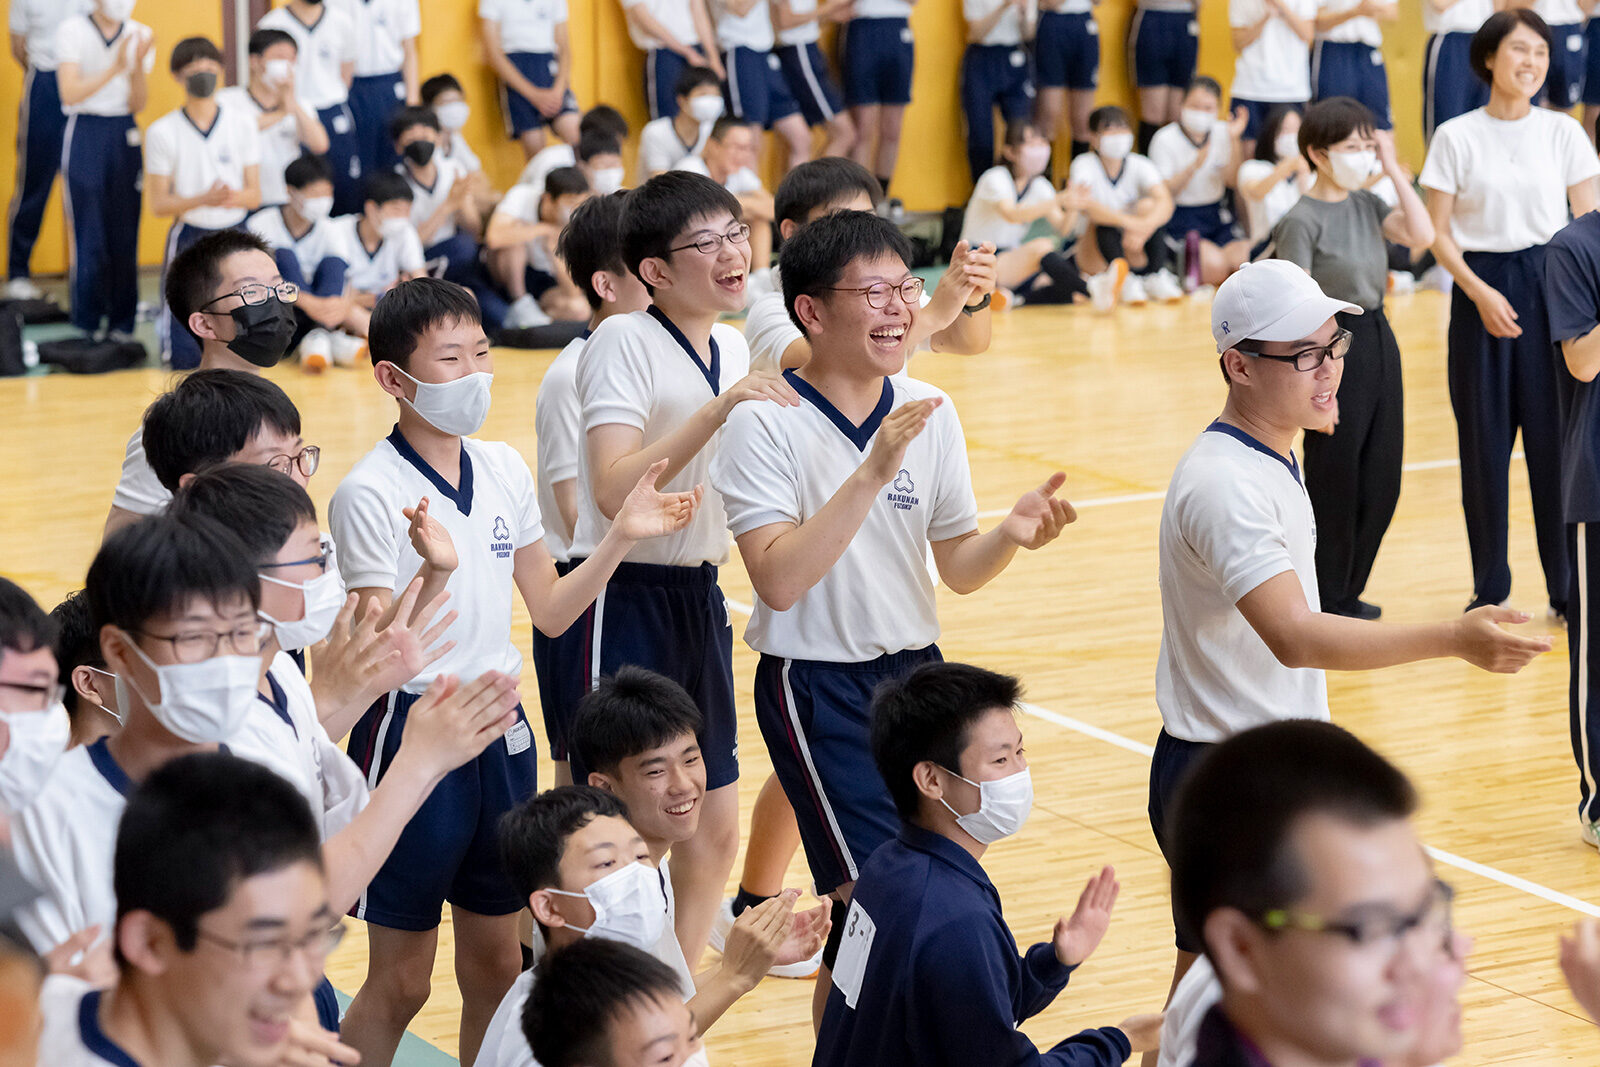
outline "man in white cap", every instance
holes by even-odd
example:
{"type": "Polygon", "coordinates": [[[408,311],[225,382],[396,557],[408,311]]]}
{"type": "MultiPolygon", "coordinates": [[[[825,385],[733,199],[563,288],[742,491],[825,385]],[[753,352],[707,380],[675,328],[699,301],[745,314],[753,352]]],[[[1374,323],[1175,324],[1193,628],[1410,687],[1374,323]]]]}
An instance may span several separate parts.
{"type": "MultiPolygon", "coordinates": [[[[1335,312],[1361,313],[1356,306],[1327,297],[1309,275],[1289,261],[1266,260],[1244,266],[1220,285],[1212,305],[1212,330],[1229,393],[1224,408],[1178,462],[1166,496],[1160,525],[1159,573],[1164,625],[1155,689],[1163,723],[1152,762],[1148,810],[1157,841],[1167,855],[1165,831],[1171,799],[1187,768],[1208,747],[1245,729],[1285,718],[1330,719],[1324,670],[1364,670],[1453,655],[1486,670],[1513,674],[1550,646],[1550,639],[1515,635],[1499,624],[1528,622],[1529,614],[1490,605],[1437,624],[1386,624],[1321,613],[1315,568],[1315,522],[1292,444],[1301,429],[1325,429],[1337,420],[1337,392],[1351,335],[1334,320],[1335,312]]],[[[1201,948],[1179,935],[1175,985],[1201,948]]]]}

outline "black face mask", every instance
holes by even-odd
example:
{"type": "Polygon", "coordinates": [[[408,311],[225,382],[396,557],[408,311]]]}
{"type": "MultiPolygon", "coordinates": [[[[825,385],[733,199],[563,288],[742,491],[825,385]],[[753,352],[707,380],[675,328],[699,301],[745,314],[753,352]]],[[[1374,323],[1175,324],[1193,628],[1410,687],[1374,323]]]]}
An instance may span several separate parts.
{"type": "Polygon", "coordinates": [[[425,166],[430,162],[436,146],[432,141],[424,140],[418,140],[406,145],[402,152],[405,157],[419,167],[425,166]]]}
{"type": "Polygon", "coordinates": [[[269,368],[275,365],[284,357],[297,325],[293,308],[272,295],[263,305],[242,305],[228,313],[235,323],[236,337],[226,344],[229,349],[255,366],[269,368]]]}
{"type": "Polygon", "coordinates": [[[215,72],[203,71],[189,75],[185,81],[186,89],[190,95],[199,98],[210,98],[217,88],[218,76],[215,72]]]}

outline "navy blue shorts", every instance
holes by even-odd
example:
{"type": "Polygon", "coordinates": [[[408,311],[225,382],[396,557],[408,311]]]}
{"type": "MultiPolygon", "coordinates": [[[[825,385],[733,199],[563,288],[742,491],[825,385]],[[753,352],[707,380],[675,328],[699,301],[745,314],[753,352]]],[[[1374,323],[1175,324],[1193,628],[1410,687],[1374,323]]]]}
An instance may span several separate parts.
{"type": "Polygon", "coordinates": [[[1489,97],[1489,87],[1473,73],[1470,59],[1471,33],[1454,32],[1434,35],[1428,39],[1424,69],[1424,107],[1423,114],[1425,138],[1431,140],[1434,130],[1444,122],[1486,104],[1489,97]]]}
{"type": "Polygon", "coordinates": [[[914,39],[908,20],[903,18],[855,18],[846,23],[840,30],[840,53],[845,102],[851,107],[879,105],[906,105],[910,103],[914,58],[914,39]]]}
{"type": "Polygon", "coordinates": [[[724,92],[729,112],[769,130],[774,123],[799,111],[799,106],[791,94],[779,60],[775,53],[737,47],[722,55],[726,76],[724,92]]]}
{"type": "MultiPolygon", "coordinates": [[[[577,704],[588,688],[587,664],[583,657],[583,649],[588,633],[580,618],[560,636],[552,638],[533,627],[532,659],[551,760],[559,762],[568,760],[568,740],[572,720],[577,704]]],[[[556,560],[555,565],[558,575],[570,573],[571,564],[556,560]]]]}
{"type": "MultiPolygon", "coordinates": [[[[543,128],[553,120],[547,117],[525,97],[501,83],[500,88],[502,114],[505,120],[508,137],[515,138],[528,131],[543,128]]],[[[554,85],[558,69],[557,56],[547,53],[507,53],[506,57],[517,70],[537,88],[549,88],[554,85]]],[[[577,99],[569,87],[563,98],[560,114],[578,112],[577,99]]]]}
{"type": "Polygon", "coordinates": [[[319,1025],[325,1030],[337,1034],[340,1030],[340,1012],[336,993],[329,979],[324,975],[320,982],[312,992],[313,1003],[319,1025]]]}
{"type": "MultiPolygon", "coordinates": [[[[672,566],[621,563],[599,597],[577,623],[583,637],[579,663],[587,666],[586,691],[601,678],[629,665],[647,668],[680,683],[695,701],[704,719],[699,737],[709,790],[729,786],[738,780],[737,721],[732,669],[732,629],[714,565],[672,566]]],[[[568,751],[574,782],[585,781],[590,769],[583,765],[576,752],[568,751]]]]}
{"type": "MultiPolygon", "coordinates": [[[[669,49],[653,49],[647,53],[644,74],[646,101],[650,109],[652,119],[663,117],[675,117],[678,111],[675,90],[677,79],[689,64],[683,57],[669,49]]],[[[696,44],[692,50],[704,56],[704,49],[696,44]]]]}
{"type": "MultiPolygon", "coordinates": [[[[1151,765],[1147,810],[1156,841],[1170,867],[1170,858],[1166,836],[1166,824],[1174,796],[1191,766],[1212,746],[1206,743],[1183,740],[1173,737],[1163,729],[1157,739],[1151,765]]],[[[1202,946],[1191,942],[1178,931],[1175,944],[1179,950],[1194,953],[1202,952],[1202,946]]],[[[1174,911],[1174,925],[1176,930],[1176,915],[1174,911]]]]}
{"type": "Polygon", "coordinates": [[[1306,102],[1258,101],[1235,96],[1230,99],[1226,116],[1231,116],[1232,112],[1240,108],[1245,109],[1248,115],[1246,127],[1241,136],[1243,140],[1252,141],[1258,139],[1268,112],[1277,107],[1286,106],[1291,107],[1298,112],[1303,112],[1306,102]]]}
{"type": "Polygon", "coordinates": [[[1186,88],[1194,76],[1198,55],[1198,21],[1195,13],[1140,9],[1134,14],[1129,31],[1130,50],[1132,54],[1130,65],[1134,71],[1136,85],[1140,88],[1169,87],[1186,88]]]}
{"type": "Polygon", "coordinates": [[[776,51],[789,91],[809,125],[814,126],[829,123],[844,107],[837,83],[816,43],[812,42],[805,45],[781,46],[776,51]]]}
{"type": "Polygon", "coordinates": [[[1539,99],[1561,109],[1568,109],[1583,101],[1586,81],[1588,45],[1585,26],[1581,24],[1549,25],[1552,40],[1547,78],[1539,99]]]}
{"type": "Polygon", "coordinates": [[[1393,129],[1392,114],[1386,68],[1381,50],[1359,42],[1319,41],[1315,43],[1312,53],[1311,79],[1314,98],[1319,101],[1339,96],[1352,97],[1372,110],[1378,129],[1393,129]]]}
{"type": "Polygon", "coordinates": [[[1587,105],[1600,104],[1600,19],[1592,19],[1586,24],[1585,33],[1586,38],[1585,55],[1585,75],[1582,93],[1582,102],[1587,105]]]}
{"type": "Polygon", "coordinates": [[[1173,214],[1165,226],[1166,231],[1176,240],[1181,242],[1189,232],[1197,232],[1203,240],[1210,241],[1220,247],[1238,239],[1240,235],[1234,224],[1232,213],[1221,201],[1211,204],[1175,207],[1173,214]]]}
{"type": "Polygon", "coordinates": [[[898,834],[900,819],[872,756],[870,742],[870,709],[873,693],[881,683],[901,677],[922,663],[942,661],[939,649],[932,644],[923,649],[903,651],[860,663],[833,663],[784,659],[762,654],[754,678],[756,714],[775,772],[795,813],[817,893],[824,894],[854,880],[875,848],[898,834]]]}
{"type": "MultiPolygon", "coordinates": [[[[402,832],[392,852],[350,912],[351,916],[392,929],[422,931],[437,928],[445,901],[480,915],[512,914],[526,905],[506,876],[499,856],[498,825],[503,815],[536,792],[537,755],[522,707],[517,705],[517,723],[476,758],[444,776],[402,832]]],[[[374,789],[380,782],[400,746],[409,710],[421,695],[397,692],[378,698],[350,733],[347,750],[374,789]]]]}
{"type": "Polygon", "coordinates": [[[1065,88],[1073,90],[1093,90],[1097,87],[1100,55],[1099,28],[1092,13],[1042,12],[1039,17],[1034,47],[1038,86],[1042,88],[1065,88]]]}

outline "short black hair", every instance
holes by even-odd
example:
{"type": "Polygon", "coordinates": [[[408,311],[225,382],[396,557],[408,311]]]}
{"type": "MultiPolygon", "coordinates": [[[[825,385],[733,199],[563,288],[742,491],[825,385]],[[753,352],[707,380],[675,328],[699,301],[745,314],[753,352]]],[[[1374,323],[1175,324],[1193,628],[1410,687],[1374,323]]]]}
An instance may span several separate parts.
{"type": "Polygon", "coordinates": [[[250,231],[229,229],[207,234],[179,253],[168,266],[164,294],[168,308],[177,322],[198,341],[188,323],[189,316],[219,295],[216,291],[222,281],[221,263],[228,257],[238,253],[257,251],[273,259],[272,250],[262,238],[250,231]]]}
{"type": "Polygon", "coordinates": [[[287,187],[295,189],[303,189],[314,182],[323,181],[332,182],[333,178],[332,171],[322,157],[305,153],[289,163],[285,169],[284,176],[287,187]]]}
{"type": "Polygon", "coordinates": [[[1175,916],[1181,935],[1200,945],[1207,916],[1221,908],[1233,908],[1256,921],[1272,910],[1292,906],[1309,891],[1306,872],[1290,843],[1296,824],[1307,815],[1324,814],[1363,827],[1408,817],[1417,809],[1417,792],[1403,773],[1353,735],[1331,723],[1302,719],[1276,722],[1244,731],[1210,748],[1192,768],[1177,792],[1166,831],[1175,916]]]}
{"type": "Polygon", "coordinates": [[[547,173],[543,192],[553,198],[587,192],[590,190],[590,183],[582,171],[574,165],[570,167],[557,167],[547,173]]]}
{"type": "Polygon", "coordinates": [[[594,130],[607,134],[619,143],[626,140],[630,133],[629,123],[619,110],[607,104],[600,104],[591,108],[581,116],[579,126],[580,141],[584,134],[594,130]]]}
{"type": "MultiPolygon", "coordinates": [[[[1309,163],[1311,149],[1326,149],[1345,140],[1353,134],[1371,136],[1376,126],[1374,115],[1366,105],[1350,97],[1341,96],[1319,100],[1305,110],[1298,136],[1298,147],[1309,163]]],[[[1282,115],[1278,114],[1278,126],[1282,124],[1282,115]]],[[[1271,136],[1276,137],[1277,130],[1274,126],[1271,136]]],[[[1261,141],[1268,140],[1264,130],[1261,141]]]]}
{"type": "Polygon", "coordinates": [[[1198,89],[1207,91],[1217,98],[1220,104],[1223,99],[1222,87],[1216,79],[1202,74],[1192,78],[1185,89],[1185,96],[1198,89]]]}
{"type": "MultiPolygon", "coordinates": [[[[1275,142],[1288,115],[1301,113],[1299,108],[1292,104],[1274,104],[1268,110],[1263,118],[1253,159],[1274,163],[1278,162],[1275,147],[1275,142]]],[[[1302,129],[1299,135],[1298,146],[1303,154],[1306,145],[1304,130],[1304,121],[1310,114],[1302,115],[1302,129]]],[[[1328,103],[1349,98],[1329,98],[1328,103]]],[[[1322,106],[1320,102],[1314,107],[1322,106]]]]}
{"type": "Polygon", "coordinates": [[[621,142],[612,132],[600,129],[593,129],[581,133],[575,151],[575,158],[586,163],[597,156],[610,154],[621,155],[621,142]]]}
{"type": "Polygon", "coordinates": [[[673,91],[675,98],[686,98],[695,90],[704,86],[721,89],[721,82],[708,67],[688,65],[684,67],[675,80],[673,91]]]}
{"type": "Polygon", "coordinates": [[[873,695],[871,714],[871,745],[874,761],[903,821],[910,822],[918,818],[920,793],[912,777],[916,765],[928,761],[960,774],[960,755],[967,745],[971,727],[985,714],[997,708],[1015,708],[1021,698],[1021,685],[1017,678],[958,662],[921,664],[902,678],[883,683],[873,695]]]}
{"type": "Polygon", "coordinates": [[[539,976],[522,1011],[522,1031],[537,1061],[545,1067],[591,1067],[611,1063],[610,1045],[612,1021],[619,1013],[644,1000],[658,1004],[681,1003],[682,993],[678,977],[668,965],[630,944],[604,939],[586,938],[558,951],[540,965],[539,976]]]}
{"type": "Polygon", "coordinates": [[[686,734],[698,734],[704,719],[692,697],[676,681],[642,667],[624,666],[611,676],[603,678],[579,701],[569,739],[584,766],[599,773],[612,773],[626,759],[661,746],[686,734]]]}
{"type": "Polygon", "coordinates": [[[317,509],[305,489],[289,475],[257,464],[229,463],[200,472],[175,494],[170,509],[177,516],[200,515],[214,520],[231,530],[250,553],[249,558],[256,567],[273,560],[302,522],[317,523],[317,509]]]}
{"type": "Polygon", "coordinates": [[[69,713],[76,719],[80,701],[69,681],[71,673],[81,665],[104,669],[106,664],[99,645],[98,634],[92,622],[90,607],[82,589],[71,593],[51,610],[49,617],[56,626],[57,633],[55,645],[59,675],[62,682],[68,683],[66,701],[69,713]]]}
{"type": "Polygon", "coordinates": [[[181,40],[174,46],[170,59],[170,70],[174,75],[192,63],[201,60],[211,60],[220,64],[224,61],[220,49],[210,39],[200,36],[193,36],[181,40]]]}
{"type": "Polygon", "coordinates": [[[875,207],[883,198],[882,186],[866,167],[846,157],[829,156],[801,163],[789,171],[780,182],[774,194],[774,214],[777,222],[792,221],[803,225],[811,213],[819,208],[843,202],[864,193],[875,207]]]}
{"type": "Polygon", "coordinates": [[[14,582],[0,576],[0,656],[6,651],[29,653],[42,648],[57,650],[58,634],[57,624],[40,606],[29,593],[14,582]]]}
{"type": "Polygon", "coordinates": [[[147,461],[163,488],[176,493],[182,476],[225,461],[246,447],[264,426],[291,437],[301,435],[301,418],[297,408],[277,384],[257,374],[229,369],[199,369],[181,379],[172,389],[158,397],[145,412],[142,436],[147,461]]]}
{"type": "Polygon", "coordinates": [[[409,203],[414,200],[414,194],[407,180],[401,175],[392,171],[379,171],[369,176],[364,183],[363,203],[373,203],[381,207],[386,204],[398,200],[403,200],[409,203]]]}
{"type": "Polygon", "coordinates": [[[785,308],[796,327],[804,332],[795,308],[796,297],[803,294],[816,297],[839,282],[851,262],[859,258],[894,254],[910,268],[913,254],[909,240],[890,222],[870,211],[840,211],[825,216],[799,230],[783,245],[779,258],[785,308]]]}
{"type": "Polygon", "coordinates": [[[153,771],[129,798],[118,827],[113,872],[118,924],[132,911],[146,911],[167,924],[180,951],[192,951],[197,943],[201,917],[226,905],[238,882],[303,863],[323,870],[318,826],[304,797],[282,777],[256,762],[220,752],[184,755],[170,760],[153,771]]]}
{"type": "Polygon", "coordinates": [[[419,339],[427,330],[438,325],[465,322],[481,324],[482,318],[477,300],[470,290],[456,283],[431,277],[423,277],[397,283],[376,302],[370,317],[368,343],[372,362],[387,361],[404,371],[409,369],[409,357],[415,350],[419,339]]]}
{"type": "Polygon", "coordinates": [[[1018,148],[1026,142],[1029,132],[1043,136],[1043,131],[1031,121],[1023,119],[1007,123],[1003,144],[1007,147],[1018,148]]]}
{"type": "Polygon", "coordinates": [[[1088,130],[1092,133],[1098,133],[1110,126],[1119,126],[1131,129],[1131,124],[1127,111],[1121,107],[1114,105],[1104,105],[1093,109],[1088,118],[1088,130]]]}
{"type": "Polygon", "coordinates": [[[113,533],[101,546],[87,572],[84,594],[89,601],[92,623],[97,633],[108,624],[129,632],[141,629],[149,620],[181,611],[193,597],[203,598],[215,604],[238,598],[246,600],[253,611],[259,604],[259,580],[248,550],[229,529],[202,515],[178,517],[162,513],[146,517],[113,533]]]}
{"type": "Polygon", "coordinates": [[[298,54],[298,43],[294,37],[286,31],[270,28],[260,28],[252,32],[248,41],[248,54],[252,56],[262,55],[272,47],[282,44],[289,44],[298,54]]]}
{"type": "Polygon", "coordinates": [[[560,863],[569,837],[598,817],[627,817],[626,806],[615,795],[590,785],[577,784],[556,787],[525,800],[502,816],[498,830],[502,863],[519,899],[524,901],[535,892],[558,884],[560,863]]]}
{"type": "Polygon", "coordinates": [[[724,114],[714,122],[708,136],[709,140],[716,140],[719,144],[724,141],[727,133],[735,129],[752,129],[756,127],[755,123],[739,115],[724,114]]]}
{"type": "Polygon", "coordinates": [[[1530,8],[1510,8],[1493,13],[1473,35],[1469,48],[1469,60],[1474,74],[1486,84],[1492,85],[1492,76],[1488,65],[1505,39],[1519,26],[1525,26],[1543,38],[1548,48],[1554,50],[1553,35],[1547,23],[1530,8]]]}
{"type": "Polygon", "coordinates": [[[592,277],[595,272],[606,271],[620,275],[628,271],[622,255],[620,240],[624,193],[620,191],[612,194],[591,197],[577,207],[559,236],[556,249],[558,257],[566,264],[573,281],[583,293],[591,308],[598,311],[604,301],[593,286],[592,277]]]}
{"type": "Polygon", "coordinates": [[[653,177],[630,191],[625,201],[621,228],[623,251],[628,269],[637,276],[645,258],[669,258],[673,247],[681,242],[690,225],[698,220],[726,212],[736,220],[742,219],[742,209],[737,197],[709,177],[686,171],[671,170],[653,177]]]}
{"type": "Polygon", "coordinates": [[[422,82],[419,88],[419,96],[423,106],[431,108],[438,97],[447,91],[465,92],[461,82],[452,74],[447,72],[435,75],[422,82]]]}
{"type": "Polygon", "coordinates": [[[386,129],[390,141],[397,143],[405,132],[420,125],[437,133],[442,129],[437,116],[431,107],[407,105],[396,110],[387,121],[386,129]]]}

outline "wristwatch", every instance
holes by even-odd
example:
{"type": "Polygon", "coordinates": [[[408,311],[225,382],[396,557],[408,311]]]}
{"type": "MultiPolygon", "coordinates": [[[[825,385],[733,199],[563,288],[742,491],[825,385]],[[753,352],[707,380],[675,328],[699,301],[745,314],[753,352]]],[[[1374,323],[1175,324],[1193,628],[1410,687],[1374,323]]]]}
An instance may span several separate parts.
{"type": "Polygon", "coordinates": [[[963,314],[970,316],[990,306],[992,298],[992,294],[986,293],[978,303],[968,306],[963,306],[961,310],[963,314]]]}

